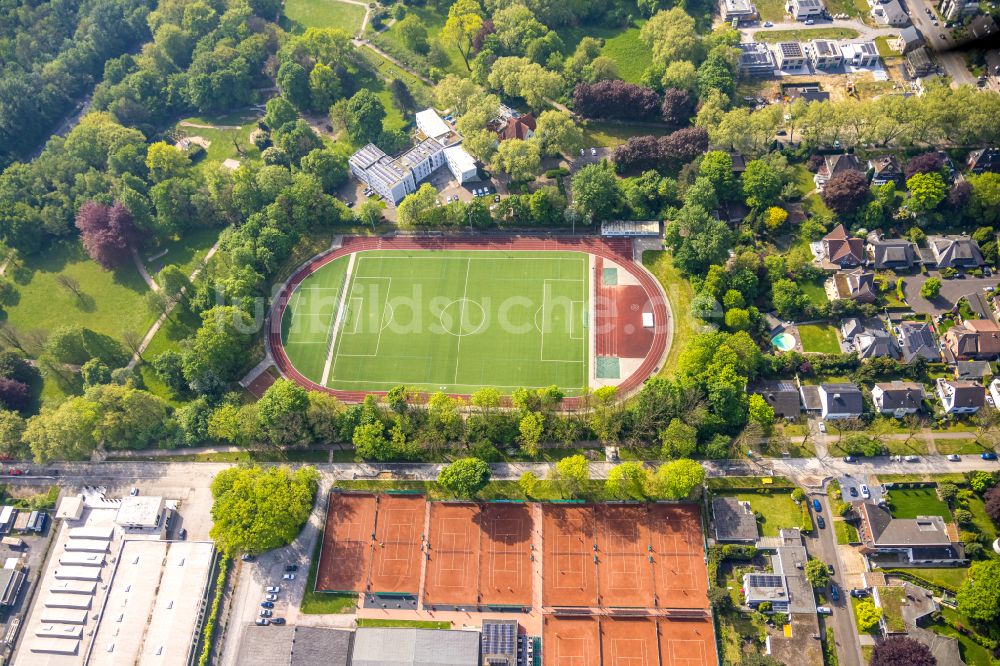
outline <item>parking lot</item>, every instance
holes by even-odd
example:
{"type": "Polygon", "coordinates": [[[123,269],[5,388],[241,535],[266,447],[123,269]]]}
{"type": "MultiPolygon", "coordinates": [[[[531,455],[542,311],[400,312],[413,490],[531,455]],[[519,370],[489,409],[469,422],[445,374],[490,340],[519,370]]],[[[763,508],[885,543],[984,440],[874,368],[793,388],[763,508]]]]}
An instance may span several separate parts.
{"type": "Polygon", "coordinates": [[[868,479],[863,476],[843,475],[837,480],[839,481],[844,501],[853,502],[864,500],[860,487],[863,483],[868,485],[870,494],[870,500],[877,503],[881,500],[882,495],[881,486],[868,483],[868,479]],[[852,489],[857,495],[852,494],[852,489]]]}

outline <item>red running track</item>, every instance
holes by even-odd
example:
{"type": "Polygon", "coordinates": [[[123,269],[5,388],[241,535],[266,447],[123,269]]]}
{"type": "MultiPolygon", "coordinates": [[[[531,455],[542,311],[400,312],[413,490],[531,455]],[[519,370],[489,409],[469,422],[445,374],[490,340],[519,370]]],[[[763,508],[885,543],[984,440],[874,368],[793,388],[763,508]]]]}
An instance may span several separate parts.
{"type": "MultiPolygon", "coordinates": [[[[285,377],[292,379],[307,389],[326,392],[347,403],[359,403],[369,394],[383,396],[386,392],[346,391],[332,389],[318,384],[302,376],[291,364],[281,342],[281,324],[284,311],[296,288],[306,277],[329,262],[351,253],[368,250],[467,250],[498,251],[579,251],[615,261],[636,278],[645,290],[653,307],[655,325],[652,346],[638,369],[618,386],[620,396],[628,395],[640,387],[647,377],[652,374],[667,348],[667,334],[668,308],[660,285],[651,275],[636,265],[632,259],[632,242],[628,239],[607,239],[589,236],[553,237],[510,236],[464,239],[451,239],[439,237],[345,237],[341,247],[318,256],[295,272],[275,299],[271,311],[268,329],[268,342],[275,364],[285,377]]],[[[580,407],[581,398],[568,398],[562,401],[563,409],[575,409],[580,407]]],[[[454,397],[468,398],[463,393],[454,397]]]]}

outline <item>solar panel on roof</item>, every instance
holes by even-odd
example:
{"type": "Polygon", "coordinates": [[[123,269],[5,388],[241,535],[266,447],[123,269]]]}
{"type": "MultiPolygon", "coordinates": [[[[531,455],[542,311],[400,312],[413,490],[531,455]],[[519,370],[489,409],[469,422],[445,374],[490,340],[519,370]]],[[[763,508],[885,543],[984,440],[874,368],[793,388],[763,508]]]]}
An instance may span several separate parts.
{"type": "Polygon", "coordinates": [[[504,655],[514,655],[516,651],[516,625],[512,623],[494,623],[484,622],[482,629],[481,645],[483,654],[504,655]]]}
{"type": "Polygon", "coordinates": [[[767,587],[783,587],[783,577],[775,574],[754,574],[749,577],[748,581],[751,586],[760,588],[767,587]]]}

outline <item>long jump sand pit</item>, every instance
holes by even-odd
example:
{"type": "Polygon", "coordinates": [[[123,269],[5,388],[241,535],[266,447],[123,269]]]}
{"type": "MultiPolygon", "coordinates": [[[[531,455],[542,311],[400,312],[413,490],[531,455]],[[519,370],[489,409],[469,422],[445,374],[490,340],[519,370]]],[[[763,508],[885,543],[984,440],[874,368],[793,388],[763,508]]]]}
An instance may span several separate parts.
{"type": "Polygon", "coordinates": [[[372,558],[372,536],[375,530],[376,496],[369,494],[347,494],[339,492],[331,492],[328,499],[328,510],[321,556],[317,571],[315,589],[321,591],[364,591],[372,558]]]}
{"type": "MultiPolygon", "coordinates": [[[[600,625],[602,660],[603,666],[659,666],[657,631],[655,623],[651,618],[621,618],[617,619],[601,618],[600,625]]],[[[664,660],[663,664],[673,664],[664,660]]]]}
{"type": "Polygon", "coordinates": [[[580,617],[547,615],[543,621],[543,663],[547,666],[598,666],[602,660],[599,640],[599,628],[597,620],[590,617],[580,617]]]}
{"type": "Polygon", "coordinates": [[[477,589],[479,581],[480,547],[480,529],[476,522],[479,511],[478,505],[470,503],[431,502],[430,507],[430,546],[426,569],[423,601],[425,605],[477,605],[477,589]]]}
{"type": "Polygon", "coordinates": [[[422,553],[420,547],[425,522],[426,498],[421,495],[380,495],[376,525],[376,534],[369,586],[369,591],[379,593],[417,594],[419,589],[420,570],[422,553]]]}
{"type": "Polygon", "coordinates": [[[708,587],[700,512],[696,505],[650,504],[649,517],[657,606],[664,608],[691,609],[708,607],[707,591],[708,587]]]}
{"type": "Polygon", "coordinates": [[[481,539],[479,573],[479,585],[480,601],[481,605],[528,607],[532,605],[532,582],[531,543],[534,524],[530,504],[488,503],[481,506],[479,517],[481,539]]]}
{"type": "Polygon", "coordinates": [[[566,606],[592,607],[597,605],[596,554],[594,550],[595,524],[594,506],[589,505],[543,504],[543,605],[551,607],[566,606]]]}
{"type": "Polygon", "coordinates": [[[704,618],[688,619],[658,619],[659,646],[661,663],[673,666],[714,666],[718,664],[712,619],[706,614],[704,618]]]}
{"type": "Polygon", "coordinates": [[[595,506],[598,565],[599,606],[608,607],[624,607],[645,608],[654,607],[653,576],[646,505],[612,505],[600,504],[595,506]]]}

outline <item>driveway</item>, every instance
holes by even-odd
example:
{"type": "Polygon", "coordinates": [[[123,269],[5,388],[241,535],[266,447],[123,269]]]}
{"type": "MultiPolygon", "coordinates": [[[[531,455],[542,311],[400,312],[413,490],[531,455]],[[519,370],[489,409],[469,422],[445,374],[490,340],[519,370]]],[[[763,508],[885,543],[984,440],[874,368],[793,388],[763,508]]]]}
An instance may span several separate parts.
{"type": "Polygon", "coordinates": [[[948,312],[961,297],[975,293],[983,294],[986,287],[997,287],[1000,283],[1000,278],[993,276],[988,278],[942,279],[942,287],[939,296],[931,301],[921,296],[919,292],[922,286],[929,277],[938,276],[933,273],[929,275],[921,275],[903,276],[904,282],[903,289],[906,301],[915,312],[938,315],[948,312]]]}
{"type": "Polygon", "coordinates": [[[877,503],[882,497],[881,486],[872,484],[866,475],[862,475],[854,476],[848,473],[843,475],[838,478],[842,491],[844,501],[851,502],[859,502],[863,499],[861,495],[860,487],[863,483],[869,486],[871,501],[877,503]],[[858,496],[853,496],[849,493],[852,487],[858,492],[858,496]]]}

